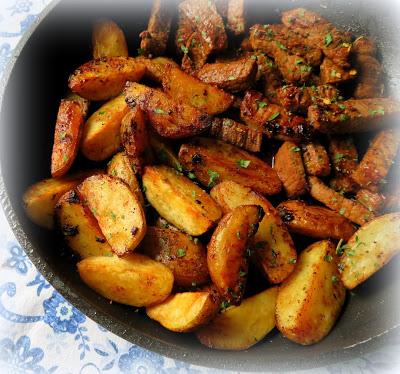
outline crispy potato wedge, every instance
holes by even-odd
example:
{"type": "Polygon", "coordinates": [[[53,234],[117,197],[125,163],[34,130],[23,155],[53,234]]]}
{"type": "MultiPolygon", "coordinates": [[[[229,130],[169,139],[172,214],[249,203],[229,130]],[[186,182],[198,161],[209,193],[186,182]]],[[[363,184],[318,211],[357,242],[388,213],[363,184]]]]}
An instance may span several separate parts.
{"type": "Polygon", "coordinates": [[[305,171],[301,154],[301,148],[297,147],[295,143],[286,140],[281,146],[275,156],[275,164],[274,168],[283,184],[283,186],[288,198],[295,198],[305,194],[308,188],[305,173],[305,171]]]}
{"type": "Polygon", "coordinates": [[[164,65],[166,70],[162,82],[164,92],[178,102],[187,104],[193,107],[205,112],[210,115],[214,115],[222,113],[229,109],[232,105],[234,100],[233,96],[214,86],[204,82],[194,77],[171,65],[164,65]]]}
{"type": "Polygon", "coordinates": [[[143,238],[146,232],[146,223],[144,211],[137,195],[133,193],[127,185],[119,179],[104,174],[87,178],[77,187],[77,191],[80,197],[92,212],[97,220],[101,229],[112,249],[114,253],[120,256],[127,254],[135,249],[143,238]]]}
{"type": "Polygon", "coordinates": [[[148,133],[146,120],[144,112],[137,105],[127,113],[122,120],[120,130],[121,142],[125,150],[125,152],[130,159],[137,173],[142,174],[143,168],[152,158],[150,152],[151,152],[148,133]]]}
{"type": "Polygon", "coordinates": [[[121,93],[127,81],[136,82],[140,80],[145,73],[146,67],[141,63],[130,57],[104,57],[102,58],[93,60],[86,63],[79,67],[69,78],[69,87],[72,91],[89,100],[97,101],[106,100],[116,96],[121,93]]]}
{"type": "Polygon", "coordinates": [[[211,187],[225,180],[231,180],[253,189],[263,194],[272,195],[277,193],[281,190],[282,184],[275,170],[258,158],[241,149],[224,142],[218,140],[205,138],[197,138],[186,144],[182,144],[179,154],[179,159],[182,165],[187,169],[195,173],[197,178],[204,186],[211,187]]]}
{"type": "Polygon", "coordinates": [[[210,348],[225,350],[244,350],[249,348],[264,338],[275,326],[275,309],[278,290],[277,286],[261,292],[242,301],[241,305],[230,307],[213,319],[211,323],[196,332],[196,336],[200,342],[210,348]]]}
{"type": "Polygon", "coordinates": [[[235,208],[221,219],[209,242],[207,252],[207,261],[210,274],[213,283],[226,301],[236,305],[240,304],[242,298],[247,277],[248,263],[246,256],[246,252],[250,240],[257,231],[259,222],[261,221],[264,215],[263,209],[257,205],[245,205],[235,208]]]}
{"type": "Polygon", "coordinates": [[[95,218],[88,208],[84,204],[75,190],[70,190],[60,198],[55,208],[56,218],[57,222],[66,241],[69,247],[82,258],[94,256],[109,256],[113,254],[110,246],[107,242],[95,218]]]}
{"type": "Polygon", "coordinates": [[[374,218],[374,214],[361,204],[359,202],[346,198],[340,193],[335,191],[324,184],[321,180],[316,177],[311,176],[309,179],[310,193],[312,197],[328,207],[329,208],[337,212],[351,221],[360,225],[362,225],[374,218]]]}
{"type": "Polygon", "coordinates": [[[265,213],[264,217],[261,221],[253,240],[253,257],[257,265],[271,283],[275,284],[283,282],[293,270],[296,262],[297,254],[291,237],[285,225],[282,221],[278,213],[268,200],[256,192],[232,181],[226,181],[219,184],[212,189],[210,193],[212,198],[220,205],[224,214],[241,205],[258,205],[262,207],[265,213]]]}
{"type": "Polygon", "coordinates": [[[71,95],[65,99],[61,100],[57,117],[55,128],[54,139],[51,161],[51,173],[53,178],[61,177],[66,174],[72,165],[76,157],[79,147],[85,118],[88,110],[89,102],[85,99],[81,98],[77,95],[71,95]]]}
{"type": "Polygon", "coordinates": [[[176,68],[179,68],[179,65],[175,61],[170,58],[166,57],[158,57],[151,59],[140,56],[136,58],[139,62],[143,63],[146,67],[145,77],[155,81],[161,84],[163,80],[167,70],[167,66],[170,65],[176,68]]]}
{"type": "Polygon", "coordinates": [[[178,157],[170,146],[163,140],[155,134],[150,135],[150,142],[152,150],[156,158],[160,163],[171,167],[175,169],[180,172],[182,172],[183,168],[179,161],[178,157]]]}
{"type": "Polygon", "coordinates": [[[334,245],[329,241],[320,241],[311,245],[300,254],[298,263],[295,270],[287,280],[280,286],[276,303],[276,319],[277,327],[284,336],[293,341],[303,345],[313,344],[324,338],[330,331],[339,315],[345,299],[345,289],[341,281],[337,266],[337,259],[334,245]]]}
{"type": "Polygon", "coordinates": [[[119,152],[112,158],[108,164],[107,171],[108,174],[114,177],[120,178],[123,181],[130,187],[131,191],[135,193],[143,207],[145,206],[144,199],[140,185],[134,171],[135,165],[132,164],[130,158],[123,152],[119,152]]]}
{"type": "Polygon", "coordinates": [[[341,278],[346,288],[352,289],[362,283],[389,262],[400,250],[400,213],[391,213],[376,218],[359,229],[350,239],[345,247],[344,255],[341,259],[339,267],[342,271],[341,278]]]}
{"type": "Polygon", "coordinates": [[[329,157],[326,150],[324,146],[319,143],[315,141],[307,143],[302,146],[302,151],[304,166],[306,171],[308,175],[321,176],[328,176],[331,171],[331,167],[329,157]]]}
{"type": "Polygon", "coordinates": [[[101,295],[106,298],[119,303],[129,305],[136,307],[150,306],[164,301],[171,293],[173,285],[173,274],[166,266],[145,256],[140,254],[132,253],[122,258],[115,256],[110,257],[100,256],[86,258],[77,264],[79,274],[84,283],[101,295]]]}
{"type": "Polygon", "coordinates": [[[104,104],[95,112],[89,117],[84,127],[81,145],[82,152],[86,158],[95,161],[102,161],[112,156],[119,150],[121,145],[120,132],[121,122],[125,115],[129,112],[129,108],[125,102],[124,96],[120,95],[104,104]]]}
{"type": "Polygon", "coordinates": [[[160,304],[152,306],[146,308],[146,312],[149,317],[156,321],[169,330],[177,332],[190,332],[207,323],[216,315],[219,309],[219,305],[216,299],[210,291],[201,291],[197,292],[189,292],[179,293],[169,296],[165,301],[160,304]]]}
{"type": "Polygon", "coordinates": [[[151,205],[155,208],[160,215],[173,225],[191,235],[196,236],[201,235],[214,226],[221,216],[220,208],[208,194],[188,179],[171,168],[164,166],[153,166],[146,167],[143,177],[143,184],[146,196],[151,205]]]}
{"type": "Polygon", "coordinates": [[[95,22],[93,27],[92,38],[93,58],[96,59],[104,57],[128,57],[128,48],[124,33],[120,27],[116,23],[110,19],[100,19],[95,22]]]}
{"type": "Polygon", "coordinates": [[[346,193],[356,193],[359,189],[360,188],[357,184],[357,183],[352,180],[350,176],[344,175],[343,175],[330,179],[329,184],[330,187],[334,190],[341,193],[341,194],[346,193]]]}
{"type": "Polygon", "coordinates": [[[140,246],[140,252],[164,264],[171,270],[174,275],[175,286],[188,288],[205,284],[210,280],[207,264],[206,248],[197,239],[178,231],[166,228],[148,227],[147,232],[140,246]]]}
{"type": "Polygon", "coordinates": [[[298,200],[293,200],[280,203],[277,207],[278,212],[283,221],[291,232],[301,235],[319,239],[341,239],[348,240],[355,231],[356,230],[349,220],[337,213],[327,208],[315,205],[310,205],[298,200]]]}
{"type": "Polygon", "coordinates": [[[138,105],[146,114],[149,122],[159,135],[168,138],[181,138],[196,135],[206,130],[211,124],[212,120],[209,115],[185,103],[180,103],[174,100],[164,93],[158,90],[136,83],[129,83],[125,89],[126,101],[131,107],[138,105]]]}
{"type": "Polygon", "coordinates": [[[40,227],[51,230],[55,227],[54,223],[54,208],[60,197],[70,190],[74,188],[85,179],[85,178],[98,172],[98,171],[91,170],[77,173],[55,179],[53,178],[45,179],[34,184],[27,188],[23,195],[23,205],[26,213],[29,219],[40,227]]]}

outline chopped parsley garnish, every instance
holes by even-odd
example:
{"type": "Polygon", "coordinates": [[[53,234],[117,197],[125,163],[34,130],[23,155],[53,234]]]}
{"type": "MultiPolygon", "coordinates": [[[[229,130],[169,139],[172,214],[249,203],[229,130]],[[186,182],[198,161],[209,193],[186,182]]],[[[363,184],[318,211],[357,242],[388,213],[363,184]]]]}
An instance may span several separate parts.
{"type": "Polygon", "coordinates": [[[337,161],[339,161],[345,158],[347,156],[344,154],[340,153],[336,153],[334,156],[334,160],[337,161]]]}
{"type": "Polygon", "coordinates": [[[159,108],[155,108],[154,111],[155,113],[160,114],[164,114],[165,113],[164,110],[163,110],[159,108]]]}
{"type": "Polygon", "coordinates": [[[296,264],[297,263],[297,259],[295,258],[293,258],[289,260],[289,264],[296,264]]]}
{"type": "Polygon", "coordinates": [[[338,106],[341,110],[345,110],[346,108],[346,106],[342,104],[338,104],[338,106]]]}
{"type": "Polygon", "coordinates": [[[282,50],[286,51],[287,49],[283,44],[278,41],[276,41],[276,45],[282,50]]]}
{"type": "Polygon", "coordinates": [[[184,54],[188,54],[189,50],[186,46],[182,45],[181,44],[181,49],[184,54]]]}
{"type": "Polygon", "coordinates": [[[256,100],[259,110],[260,109],[264,108],[269,105],[265,102],[258,100],[256,100]]]}
{"type": "Polygon", "coordinates": [[[340,115],[339,118],[341,122],[344,122],[348,120],[349,118],[349,116],[348,115],[343,113],[343,114],[340,115]]]}
{"type": "Polygon", "coordinates": [[[219,173],[212,170],[208,170],[208,174],[210,178],[208,183],[208,187],[210,188],[215,186],[216,182],[216,180],[220,177],[219,173]]]}
{"type": "Polygon", "coordinates": [[[328,46],[333,42],[333,38],[331,33],[327,33],[329,34],[326,34],[324,38],[324,42],[325,46],[328,46]]]}
{"type": "Polygon", "coordinates": [[[242,277],[246,276],[247,274],[247,273],[241,270],[239,272],[239,276],[242,277]]]}
{"type": "Polygon", "coordinates": [[[200,16],[197,15],[194,17],[196,22],[200,22],[200,16]]]}
{"type": "Polygon", "coordinates": [[[280,116],[280,112],[277,112],[272,115],[270,117],[268,120],[268,121],[272,121],[279,117],[280,116]]]}
{"type": "Polygon", "coordinates": [[[224,127],[225,126],[230,127],[234,124],[233,120],[229,119],[223,119],[222,123],[224,127]]]}
{"type": "Polygon", "coordinates": [[[176,251],[176,256],[180,258],[185,256],[186,255],[186,251],[182,248],[178,248],[176,251]]]}
{"type": "Polygon", "coordinates": [[[195,199],[196,197],[196,191],[193,190],[191,193],[193,198],[195,199]]]}
{"type": "Polygon", "coordinates": [[[63,156],[63,160],[64,162],[68,160],[68,157],[65,153],[63,156]]]}
{"type": "Polygon", "coordinates": [[[228,77],[228,80],[231,81],[235,80],[237,78],[232,75],[228,77]]]}
{"type": "Polygon", "coordinates": [[[346,210],[345,208],[341,208],[339,211],[339,214],[343,216],[345,214],[346,210]]]}
{"type": "Polygon", "coordinates": [[[338,282],[338,280],[337,276],[333,275],[332,278],[332,283],[334,283],[334,284],[338,282]]]}
{"type": "Polygon", "coordinates": [[[193,240],[194,244],[198,244],[199,243],[199,239],[198,238],[194,238],[193,240]]]}
{"type": "Polygon", "coordinates": [[[117,217],[114,212],[111,211],[110,214],[111,217],[115,222],[117,217]]]}
{"type": "Polygon", "coordinates": [[[301,60],[296,60],[295,63],[297,65],[299,65],[303,63],[303,61],[301,60]]]}
{"type": "Polygon", "coordinates": [[[192,180],[195,179],[196,179],[196,175],[192,172],[188,172],[188,178],[192,180]]]}
{"type": "Polygon", "coordinates": [[[63,140],[66,138],[67,134],[65,131],[63,132],[61,132],[59,136],[60,139],[63,140]]]}
{"type": "Polygon", "coordinates": [[[330,255],[326,255],[324,258],[325,261],[329,263],[331,263],[333,259],[334,258],[330,255]]]}
{"type": "Polygon", "coordinates": [[[231,305],[229,301],[223,301],[220,305],[220,310],[223,311],[229,307],[231,305]]]}
{"type": "Polygon", "coordinates": [[[302,67],[301,65],[300,71],[304,73],[305,72],[311,72],[312,68],[311,66],[303,65],[302,67]]]}
{"type": "Polygon", "coordinates": [[[257,60],[257,56],[255,55],[251,55],[250,59],[251,57],[251,59],[256,61],[257,60]]]}
{"type": "Polygon", "coordinates": [[[239,238],[240,240],[241,236],[240,231],[237,231],[236,234],[237,238],[239,238]]]}
{"type": "Polygon", "coordinates": [[[202,31],[202,33],[201,33],[203,38],[205,39],[208,38],[208,34],[204,31],[202,31]]]}
{"type": "Polygon", "coordinates": [[[291,150],[291,152],[298,153],[296,152],[300,152],[301,148],[300,150],[300,147],[292,147],[291,150]]]}
{"type": "Polygon", "coordinates": [[[385,110],[382,108],[378,108],[380,109],[370,110],[369,113],[374,116],[381,115],[383,116],[385,114],[385,110]]]}
{"type": "Polygon", "coordinates": [[[248,166],[249,166],[251,162],[250,160],[245,160],[241,159],[237,161],[237,166],[241,168],[248,168],[248,166]]]}

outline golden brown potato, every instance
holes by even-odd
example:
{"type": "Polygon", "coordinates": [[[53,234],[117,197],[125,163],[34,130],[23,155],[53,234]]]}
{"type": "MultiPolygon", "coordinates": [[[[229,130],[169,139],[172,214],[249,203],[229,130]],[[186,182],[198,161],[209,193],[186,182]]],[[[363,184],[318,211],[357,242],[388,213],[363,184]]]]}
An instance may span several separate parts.
{"type": "Polygon", "coordinates": [[[171,168],[164,166],[153,166],[146,167],[143,177],[143,184],[146,196],[149,202],[163,218],[178,228],[181,229],[190,235],[197,236],[201,235],[214,226],[221,216],[220,208],[208,194],[188,179],[171,168]]]}
{"type": "Polygon", "coordinates": [[[359,229],[350,239],[345,247],[344,255],[341,260],[339,266],[342,271],[341,278],[346,288],[352,289],[362,283],[389,262],[400,250],[400,213],[391,213],[376,218],[359,229]]]}
{"type": "Polygon", "coordinates": [[[348,220],[341,215],[327,208],[314,205],[308,205],[301,201],[293,200],[280,203],[277,208],[278,211],[283,221],[287,226],[291,232],[301,235],[319,239],[341,239],[348,240],[355,231],[356,230],[349,220],[348,220]]]}
{"type": "Polygon", "coordinates": [[[275,156],[275,164],[274,168],[283,184],[283,186],[288,198],[295,198],[305,194],[308,188],[301,153],[301,148],[292,142],[287,141],[282,144],[275,156]]]}
{"type": "Polygon", "coordinates": [[[265,213],[264,217],[260,223],[253,240],[253,253],[252,258],[270,282],[275,284],[284,281],[293,270],[295,266],[297,255],[292,239],[285,225],[282,221],[278,213],[269,201],[264,197],[248,188],[236,183],[232,181],[226,181],[219,184],[212,189],[210,193],[212,198],[219,204],[224,214],[241,205],[258,205],[262,207],[265,213]]]}
{"type": "Polygon", "coordinates": [[[207,252],[207,262],[211,278],[221,295],[229,302],[236,305],[240,304],[243,295],[247,277],[248,263],[246,252],[250,240],[257,231],[259,222],[261,221],[264,215],[263,209],[259,206],[255,205],[245,205],[235,208],[221,219],[209,242],[207,252]]]}
{"type": "Polygon", "coordinates": [[[179,159],[182,165],[188,170],[195,173],[196,177],[204,186],[211,187],[225,180],[231,180],[253,189],[263,194],[272,195],[277,193],[281,190],[282,184],[275,170],[261,160],[245,151],[224,142],[212,139],[204,138],[197,138],[186,144],[182,144],[179,154],[179,159]]]}
{"type": "Polygon", "coordinates": [[[160,136],[171,138],[181,138],[196,135],[206,130],[211,124],[212,120],[210,116],[203,112],[183,102],[181,103],[174,100],[164,93],[158,90],[136,83],[129,83],[125,89],[126,101],[132,108],[137,105],[146,113],[148,121],[160,136]]]}
{"type": "Polygon", "coordinates": [[[122,120],[120,130],[121,142],[125,150],[125,152],[130,159],[133,166],[137,173],[142,174],[143,168],[151,159],[151,152],[148,133],[146,120],[144,112],[137,106],[136,106],[127,113],[122,120]]]}
{"type": "Polygon", "coordinates": [[[216,87],[210,84],[205,83],[194,77],[171,65],[165,65],[165,74],[162,80],[163,88],[164,92],[176,101],[180,103],[185,103],[191,106],[207,113],[207,114],[214,115],[222,113],[229,109],[233,103],[234,99],[231,95],[216,87]]]}
{"type": "Polygon", "coordinates": [[[112,176],[119,178],[123,181],[130,187],[131,191],[135,193],[143,207],[145,205],[143,196],[141,188],[138,180],[133,169],[136,166],[131,163],[130,158],[123,152],[119,152],[112,158],[108,164],[107,173],[112,176]]]}
{"type": "Polygon", "coordinates": [[[304,166],[306,171],[308,175],[321,176],[328,176],[331,171],[331,167],[328,154],[324,146],[318,142],[314,141],[315,142],[310,142],[302,146],[304,166]]]}
{"type": "Polygon", "coordinates": [[[50,230],[54,228],[54,207],[61,196],[78,185],[80,183],[87,177],[96,173],[97,171],[92,170],[77,173],[55,179],[53,178],[45,179],[34,184],[27,188],[23,196],[23,205],[26,213],[30,220],[41,227],[50,230]]]}
{"type": "Polygon", "coordinates": [[[126,105],[124,96],[120,95],[101,106],[100,108],[89,117],[84,127],[81,145],[82,154],[87,158],[94,161],[102,161],[112,156],[119,150],[121,145],[120,130],[122,120],[129,111],[129,107],[126,105]]]}
{"type": "Polygon", "coordinates": [[[60,104],[55,127],[54,140],[51,161],[51,173],[53,178],[61,177],[66,174],[72,165],[76,157],[79,148],[82,132],[84,122],[89,105],[88,101],[76,95],[70,95],[70,96],[62,100],[60,104]]]}
{"type": "Polygon", "coordinates": [[[72,91],[89,100],[97,101],[106,100],[116,96],[121,93],[127,81],[136,82],[140,80],[145,73],[146,67],[142,64],[133,58],[127,57],[103,57],[105,58],[96,59],[88,62],[79,67],[69,78],[69,87],[72,91]]]}
{"type": "Polygon", "coordinates": [[[150,135],[150,142],[152,150],[156,158],[160,163],[171,167],[175,169],[180,172],[182,172],[183,168],[179,161],[178,157],[174,152],[172,148],[163,139],[159,137],[155,134],[150,135]]]}
{"type": "Polygon", "coordinates": [[[175,61],[170,58],[166,57],[158,57],[151,59],[140,56],[136,58],[139,62],[144,64],[146,67],[145,77],[155,81],[161,84],[165,76],[167,70],[167,66],[170,65],[176,68],[179,68],[179,65],[175,61]]]}
{"type": "Polygon", "coordinates": [[[166,228],[148,227],[147,232],[140,246],[140,252],[166,265],[172,272],[174,276],[175,285],[187,288],[203,285],[209,281],[209,274],[207,264],[206,249],[199,241],[199,239],[189,236],[181,232],[166,228]]]}
{"type": "Polygon", "coordinates": [[[77,187],[77,191],[80,197],[85,203],[94,215],[100,227],[108,242],[112,248],[113,252],[120,256],[127,254],[135,249],[143,238],[146,232],[146,222],[144,212],[137,195],[132,192],[126,184],[119,179],[104,174],[87,178],[77,187]]]}
{"type": "Polygon", "coordinates": [[[150,306],[164,301],[170,294],[173,286],[173,274],[167,267],[162,264],[151,259],[146,256],[134,253],[121,258],[116,256],[109,257],[99,256],[86,258],[77,264],[78,271],[81,278],[88,286],[104,297],[118,303],[130,305],[136,307],[150,306]]]}
{"type": "Polygon", "coordinates": [[[329,241],[320,241],[311,245],[300,254],[298,263],[293,273],[279,288],[276,304],[276,318],[277,328],[286,338],[303,345],[313,344],[324,338],[330,331],[339,315],[345,299],[345,289],[341,281],[337,266],[337,258],[334,245],[329,241]]]}
{"type": "Polygon", "coordinates": [[[320,180],[316,177],[311,176],[309,179],[310,193],[312,197],[351,221],[360,225],[362,225],[374,218],[374,214],[365,207],[356,201],[345,198],[342,194],[335,191],[327,186],[320,180]]]}
{"type": "Polygon", "coordinates": [[[75,190],[71,190],[62,196],[55,207],[56,218],[60,229],[69,247],[82,258],[94,256],[109,256],[113,254],[110,246],[107,242],[95,218],[88,208],[83,203],[75,190]]]}
{"type": "Polygon", "coordinates": [[[169,296],[165,301],[160,304],[145,308],[147,315],[152,319],[157,321],[163,326],[171,331],[180,332],[190,332],[207,323],[215,316],[219,309],[219,305],[214,298],[212,293],[208,291],[200,291],[196,292],[189,292],[179,293],[169,296]]]}
{"type": "Polygon", "coordinates": [[[275,326],[275,309],[278,290],[277,286],[261,292],[242,301],[241,305],[230,307],[213,319],[211,323],[196,332],[196,336],[200,342],[210,348],[225,350],[242,350],[247,349],[263,339],[275,326]]]}
{"type": "Polygon", "coordinates": [[[93,27],[92,37],[93,57],[95,59],[106,57],[128,57],[128,48],[125,37],[124,33],[118,25],[113,21],[109,19],[100,19],[96,21],[93,27]]]}

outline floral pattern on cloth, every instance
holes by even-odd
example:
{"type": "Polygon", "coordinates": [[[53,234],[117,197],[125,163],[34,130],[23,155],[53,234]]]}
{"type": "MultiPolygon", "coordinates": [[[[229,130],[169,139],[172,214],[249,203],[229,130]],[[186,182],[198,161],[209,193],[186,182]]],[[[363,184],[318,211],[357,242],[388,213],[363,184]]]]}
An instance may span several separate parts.
{"type": "MultiPolygon", "coordinates": [[[[161,356],[132,344],[111,333],[88,318],[56,292],[31,263],[23,249],[16,241],[0,207],[0,374],[17,373],[35,373],[92,374],[99,373],[178,374],[227,373],[225,371],[196,366],[161,356]]],[[[50,0],[0,0],[0,75],[3,73],[18,42],[50,0]]],[[[355,373],[400,373],[399,340],[392,350],[378,351],[350,361],[314,370],[295,372],[315,374],[320,373],[342,374],[355,373]]]]}

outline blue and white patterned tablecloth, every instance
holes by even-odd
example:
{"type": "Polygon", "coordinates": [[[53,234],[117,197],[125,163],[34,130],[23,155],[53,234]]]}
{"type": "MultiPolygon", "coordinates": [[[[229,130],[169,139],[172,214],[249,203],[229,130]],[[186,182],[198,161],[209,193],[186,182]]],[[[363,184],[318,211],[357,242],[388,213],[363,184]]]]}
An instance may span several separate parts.
{"type": "MultiPolygon", "coordinates": [[[[131,344],[106,330],[88,318],[62,298],[48,283],[34,267],[13,235],[1,209],[0,212],[0,373],[80,373],[84,374],[129,372],[130,373],[169,373],[173,374],[206,373],[215,373],[218,371],[190,365],[155,354],[131,344]]],[[[21,37],[44,7],[48,4],[51,0],[0,0],[0,76],[3,71],[21,37]]],[[[348,362],[314,370],[307,371],[307,373],[400,373],[399,345],[390,350],[378,351],[348,362]]]]}

